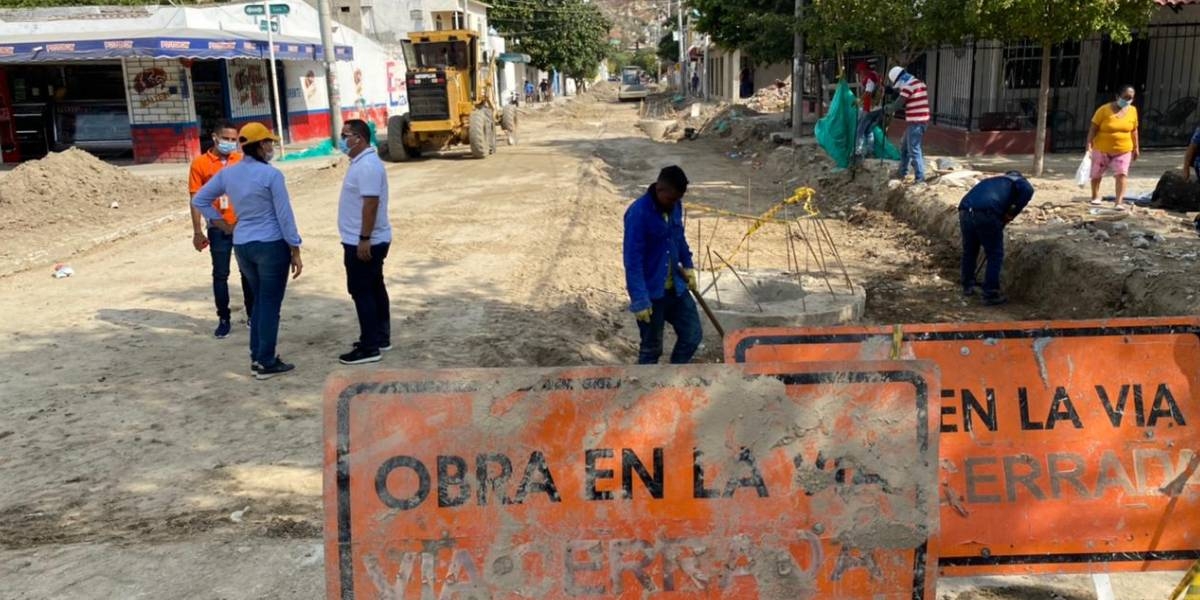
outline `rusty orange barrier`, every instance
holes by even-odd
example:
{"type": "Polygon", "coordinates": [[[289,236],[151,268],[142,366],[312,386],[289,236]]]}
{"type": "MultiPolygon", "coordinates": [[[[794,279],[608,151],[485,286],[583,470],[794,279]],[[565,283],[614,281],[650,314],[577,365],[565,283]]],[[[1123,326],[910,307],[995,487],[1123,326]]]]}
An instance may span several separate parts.
{"type": "Polygon", "coordinates": [[[970,324],[904,325],[897,331],[890,327],[846,327],[731,331],[725,342],[728,362],[796,362],[900,357],[934,361],[941,369],[943,385],[939,407],[941,528],[937,544],[942,575],[1186,569],[1200,554],[1200,433],[1200,387],[1200,320],[1188,318],[970,324]]]}
{"type": "Polygon", "coordinates": [[[782,365],[352,372],[330,377],[325,395],[325,532],[328,597],[340,599],[411,598],[858,598],[906,600],[933,598],[936,558],[927,542],[936,524],[936,414],[929,402],[940,390],[936,370],[928,363],[908,361],[782,365]]]}

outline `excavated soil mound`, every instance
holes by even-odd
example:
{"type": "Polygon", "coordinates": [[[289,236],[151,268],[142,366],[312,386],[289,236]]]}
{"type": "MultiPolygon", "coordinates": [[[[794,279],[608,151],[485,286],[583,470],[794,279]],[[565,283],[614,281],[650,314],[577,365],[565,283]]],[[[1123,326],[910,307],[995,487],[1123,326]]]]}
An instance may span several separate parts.
{"type": "Polygon", "coordinates": [[[186,188],[168,182],[145,179],[102,161],[83,150],[70,149],[64,152],[51,154],[45,158],[25,163],[0,178],[0,209],[7,217],[0,221],[0,232],[135,218],[144,214],[144,210],[165,205],[186,206],[186,188]],[[111,208],[114,201],[118,203],[118,209],[111,208]]]}

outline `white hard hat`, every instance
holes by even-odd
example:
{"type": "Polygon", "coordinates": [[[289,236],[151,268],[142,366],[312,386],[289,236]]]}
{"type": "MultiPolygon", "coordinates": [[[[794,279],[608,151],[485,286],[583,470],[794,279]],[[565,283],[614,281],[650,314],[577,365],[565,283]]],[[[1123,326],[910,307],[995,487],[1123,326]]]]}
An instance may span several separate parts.
{"type": "Polygon", "coordinates": [[[904,71],[903,67],[898,66],[894,66],[889,70],[888,75],[889,82],[893,84],[898,80],[900,76],[904,71]]]}

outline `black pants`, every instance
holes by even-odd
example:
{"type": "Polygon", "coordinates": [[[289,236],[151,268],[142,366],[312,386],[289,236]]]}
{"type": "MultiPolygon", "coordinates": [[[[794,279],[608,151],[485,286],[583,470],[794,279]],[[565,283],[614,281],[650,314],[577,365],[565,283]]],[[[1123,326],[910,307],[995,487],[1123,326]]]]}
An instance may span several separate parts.
{"type": "Polygon", "coordinates": [[[344,263],[347,275],[347,288],[354,302],[360,327],[359,346],[367,351],[376,350],[383,346],[390,345],[390,300],[386,290],[383,273],[383,266],[390,247],[390,242],[371,246],[371,261],[362,261],[357,256],[357,246],[344,244],[344,263]]]}
{"type": "MultiPolygon", "coordinates": [[[[230,296],[228,280],[230,275],[230,265],[234,250],[232,235],[228,234],[217,228],[209,227],[208,234],[212,264],[213,291],[218,317],[222,320],[230,320],[231,316],[230,305],[230,296]]],[[[250,319],[253,312],[254,297],[249,284],[244,274],[240,274],[241,286],[246,317],[250,319]]]]}
{"type": "Polygon", "coordinates": [[[987,262],[983,287],[984,296],[997,296],[1000,290],[1000,279],[1004,257],[1004,221],[1000,216],[989,213],[967,210],[959,210],[963,250],[961,268],[963,290],[975,287],[976,281],[975,275],[980,248],[984,252],[987,262]]]}

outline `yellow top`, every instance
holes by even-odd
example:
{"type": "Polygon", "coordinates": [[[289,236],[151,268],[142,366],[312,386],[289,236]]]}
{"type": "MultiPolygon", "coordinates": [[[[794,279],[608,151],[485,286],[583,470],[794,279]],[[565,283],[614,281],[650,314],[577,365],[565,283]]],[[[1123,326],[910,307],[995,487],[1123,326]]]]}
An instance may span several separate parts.
{"type": "Polygon", "coordinates": [[[1132,134],[1138,127],[1138,120],[1137,109],[1133,106],[1129,106],[1122,110],[1114,113],[1112,103],[1105,103],[1093,114],[1092,123],[1098,127],[1098,131],[1093,140],[1093,149],[1106,154],[1123,154],[1132,152],[1134,145],[1132,134]]]}

